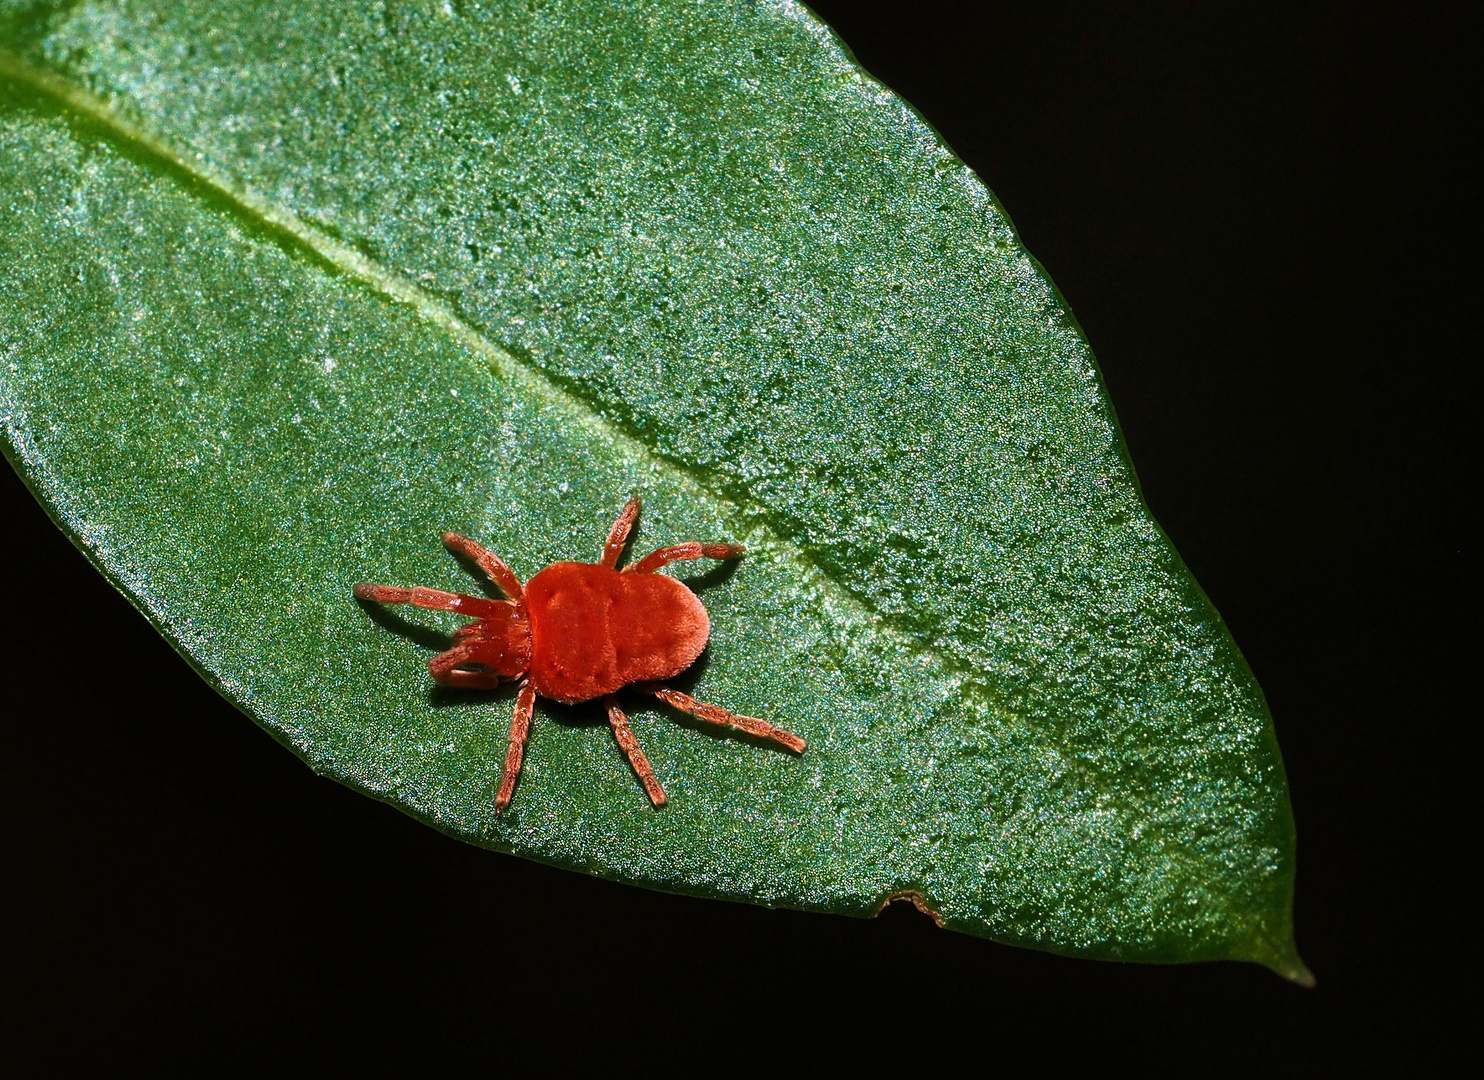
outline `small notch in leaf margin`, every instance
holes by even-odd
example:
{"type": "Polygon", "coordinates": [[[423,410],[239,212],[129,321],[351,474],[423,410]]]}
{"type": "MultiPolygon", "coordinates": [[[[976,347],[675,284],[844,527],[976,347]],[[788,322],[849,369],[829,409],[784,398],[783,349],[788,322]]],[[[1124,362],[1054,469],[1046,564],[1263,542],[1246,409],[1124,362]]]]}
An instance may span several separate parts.
{"type": "Polygon", "coordinates": [[[921,914],[928,917],[940,929],[945,928],[945,921],[942,915],[932,907],[922,893],[913,889],[896,890],[889,894],[882,900],[873,913],[873,918],[881,916],[886,909],[898,901],[908,901],[921,914]]]}

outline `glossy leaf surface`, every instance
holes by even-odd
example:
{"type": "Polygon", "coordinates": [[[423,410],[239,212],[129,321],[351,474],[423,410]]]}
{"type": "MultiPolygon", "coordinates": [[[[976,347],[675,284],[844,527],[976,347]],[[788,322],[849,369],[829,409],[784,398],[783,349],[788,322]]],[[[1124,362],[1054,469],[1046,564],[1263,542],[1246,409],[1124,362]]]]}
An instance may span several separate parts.
{"type": "Polygon", "coordinates": [[[1144,507],[1087,342],[989,192],[903,103],[864,75],[808,10],[791,3],[557,4],[97,4],[1,7],[0,403],[7,453],[68,534],[220,691],[319,770],[473,843],[661,889],[861,915],[911,889],[953,929],[1060,952],[1138,960],[1251,959],[1302,978],[1290,935],[1294,835],[1281,762],[1262,696],[1224,626],[1144,507]],[[449,527],[485,541],[525,577],[557,559],[595,560],[608,525],[631,492],[646,500],[634,553],[681,540],[743,540],[751,553],[732,570],[689,572],[714,621],[711,649],[682,689],[805,735],[803,758],[713,734],[633,699],[633,726],[671,800],[651,810],[595,707],[540,706],[514,805],[493,813],[511,696],[436,690],[422,664],[459,619],[368,611],[350,598],[357,580],[475,589],[437,540],[449,527]]]}

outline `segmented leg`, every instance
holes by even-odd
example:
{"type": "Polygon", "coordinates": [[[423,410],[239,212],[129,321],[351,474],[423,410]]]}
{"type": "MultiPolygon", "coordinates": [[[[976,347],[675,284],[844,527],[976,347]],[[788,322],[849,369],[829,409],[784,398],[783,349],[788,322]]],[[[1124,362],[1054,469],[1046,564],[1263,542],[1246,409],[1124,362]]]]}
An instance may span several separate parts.
{"type": "Polygon", "coordinates": [[[630,499],[615,522],[606,541],[600,564],[606,567],[615,568],[630,534],[633,525],[639,514],[641,506],[639,498],[635,496],[630,499]]]}
{"type": "Polygon", "coordinates": [[[806,740],[762,720],[735,714],[718,706],[703,703],[685,694],[656,683],[635,683],[633,688],[653,695],[676,708],[707,723],[735,728],[776,743],[796,753],[803,753],[807,745],[806,740]]]}
{"type": "Polygon", "coordinates": [[[626,716],[614,695],[604,697],[610,723],[616,738],[654,806],[658,807],[665,805],[667,798],[650,765],[630,727],[626,716]]]}
{"type": "Polygon", "coordinates": [[[735,543],[704,543],[690,542],[662,548],[650,553],[637,563],[626,568],[624,572],[641,573],[652,573],[672,562],[706,558],[722,560],[735,558],[745,553],[745,546],[735,543]]]}
{"type": "Polygon", "coordinates": [[[473,662],[478,649],[478,643],[465,641],[429,660],[428,667],[436,682],[444,686],[466,689],[496,689],[500,683],[500,675],[496,672],[483,670],[471,671],[459,670],[461,665],[473,662]]]}
{"type": "Polygon", "coordinates": [[[355,585],[354,594],[359,599],[389,604],[408,604],[421,608],[456,612],[475,618],[486,618],[498,611],[503,602],[452,593],[418,586],[409,588],[381,585],[363,582],[355,585]]]}
{"type": "Polygon", "coordinates": [[[501,783],[496,798],[496,813],[501,814],[511,801],[516,781],[520,772],[534,707],[535,691],[529,679],[523,679],[520,684],[516,700],[501,783]]]}
{"type": "Polygon", "coordinates": [[[523,585],[507,564],[496,555],[474,541],[453,532],[445,532],[442,536],[443,543],[449,550],[461,555],[475,563],[484,574],[512,600],[520,600],[523,596],[523,585]]]}

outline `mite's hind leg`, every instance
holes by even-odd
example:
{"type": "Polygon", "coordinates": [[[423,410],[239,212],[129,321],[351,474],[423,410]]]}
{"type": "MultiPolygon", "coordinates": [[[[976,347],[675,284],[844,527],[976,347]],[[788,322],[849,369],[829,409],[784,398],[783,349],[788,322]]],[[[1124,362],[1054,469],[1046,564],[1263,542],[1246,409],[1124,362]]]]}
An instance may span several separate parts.
{"type": "Polygon", "coordinates": [[[745,553],[744,545],[733,543],[706,543],[690,542],[662,548],[650,553],[637,563],[626,568],[625,573],[652,573],[672,562],[694,560],[702,558],[724,560],[738,557],[745,553]]]}
{"type": "Polygon", "coordinates": [[[534,707],[535,691],[529,679],[523,679],[518,689],[500,787],[496,799],[496,810],[499,815],[510,804],[516,781],[520,772],[534,707]]]}
{"type": "Polygon", "coordinates": [[[626,715],[621,708],[616,697],[610,694],[604,698],[609,720],[616,738],[654,806],[659,807],[665,805],[667,798],[629,725],[626,715]]]}
{"type": "Polygon", "coordinates": [[[656,683],[635,683],[633,688],[653,695],[676,708],[707,723],[735,728],[753,735],[776,743],[796,753],[802,754],[807,746],[806,740],[760,719],[738,715],[718,706],[702,703],[687,695],[656,683]]]}
{"type": "Polygon", "coordinates": [[[511,600],[518,601],[523,598],[523,586],[519,579],[503,560],[476,542],[453,532],[445,532],[442,536],[443,543],[449,550],[470,560],[511,600]]]}
{"type": "Polygon", "coordinates": [[[473,618],[486,618],[502,608],[503,602],[457,594],[423,587],[397,587],[361,582],[354,587],[354,595],[359,599],[387,604],[408,604],[420,608],[457,612],[473,618]]]}
{"type": "Polygon", "coordinates": [[[615,568],[618,560],[621,555],[633,525],[638,516],[641,506],[639,498],[635,496],[629,500],[612,527],[605,544],[600,564],[609,568],[615,568]]]}
{"type": "Polygon", "coordinates": [[[464,641],[429,660],[428,667],[436,682],[444,686],[465,689],[496,689],[500,683],[500,675],[496,672],[485,670],[460,670],[464,664],[477,663],[478,642],[464,641]]]}

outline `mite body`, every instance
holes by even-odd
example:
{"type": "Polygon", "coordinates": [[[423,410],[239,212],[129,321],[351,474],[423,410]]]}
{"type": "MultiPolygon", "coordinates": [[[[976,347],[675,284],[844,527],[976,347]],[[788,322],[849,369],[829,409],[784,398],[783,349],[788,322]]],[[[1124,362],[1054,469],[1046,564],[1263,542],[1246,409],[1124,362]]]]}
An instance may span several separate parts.
{"type": "Polygon", "coordinates": [[[444,545],[476,564],[509,599],[500,601],[418,587],[409,588],[361,583],[354,588],[358,599],[458,612],[476,620],[455,631],[453,646],[428,662],[435,681],[450,687],[493,689],[503,680],[518,680],[515,710],[496,807],[502,813],[512,799],[537,695],[567,704],[601,699],[616,738],[654,806],[663,806],[667,798],[635,738],[615,693],[629,685],[710,724],[735,728],[802,754],[806,741],[764,721],[735,714],[658,684],[685,671],[707,646],[710,619],[697,596],[679,582],[655,572],[671,562],[703,558],[728,559],[742,555],[742,545],[688,543],[661,548],[620,572],[616,567],[641,505],[636,497],[630,500],[611,529],[599,564],[565,562],[548,565],[524,585],[499,557],[459,534],[444,533],[444,545]]]}

